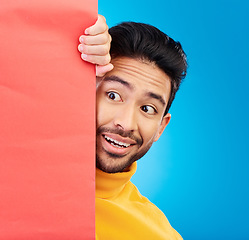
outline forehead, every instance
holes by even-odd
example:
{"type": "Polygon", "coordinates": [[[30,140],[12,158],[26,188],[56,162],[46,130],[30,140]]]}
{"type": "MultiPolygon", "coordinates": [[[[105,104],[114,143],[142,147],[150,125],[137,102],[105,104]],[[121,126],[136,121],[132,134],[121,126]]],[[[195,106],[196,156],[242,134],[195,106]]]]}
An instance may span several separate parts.
{"type": "Polygon", "coordinates": [[[153,63],[146,61],[124,57],[116,58],[111,61],[114,66],[114,68],[111,72],[107,73],[105,77],[107,78],[110,76],[116,76],[125,81],[129,83],[130,87],[134,90],[146,91],[150,91],[154,92],[163,96],[166,103],[169,97],[171,88],[171,84],[169,76],[165,73],[153,63]]]}

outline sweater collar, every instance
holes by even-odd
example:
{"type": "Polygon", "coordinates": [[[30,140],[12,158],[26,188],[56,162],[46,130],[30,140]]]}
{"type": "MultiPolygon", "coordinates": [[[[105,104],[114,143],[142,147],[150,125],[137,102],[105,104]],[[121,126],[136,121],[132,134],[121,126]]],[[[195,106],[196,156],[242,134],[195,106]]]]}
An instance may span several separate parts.
{"type": "Polygon", "coordinates": [[[96,197],[101,198],[109,198],[114,197],[120,193],[129,181],[136,171],[137,167],[137,163],[135,162],[127,169],[129,170],[125,172],[115,173],[106,173],[98,169],[96,169],[96,197]]]}

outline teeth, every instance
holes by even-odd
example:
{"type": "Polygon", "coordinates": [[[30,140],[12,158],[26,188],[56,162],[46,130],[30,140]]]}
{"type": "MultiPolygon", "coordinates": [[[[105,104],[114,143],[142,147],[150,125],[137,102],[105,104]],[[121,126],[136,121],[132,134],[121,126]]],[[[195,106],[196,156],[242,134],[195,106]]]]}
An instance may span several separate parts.
{"type": "Polygon", "coordinates": [[[129,144],[121,142],[118,141],[113,139],[106,136],[104,136],[106,140],[111,141],[111,144],[115,146],[118,145],[122,147],[126,147],[126,148],[130,146],[132,144],[129,144]],[[114,145],[115,142],[116,145],[114,145]]]}

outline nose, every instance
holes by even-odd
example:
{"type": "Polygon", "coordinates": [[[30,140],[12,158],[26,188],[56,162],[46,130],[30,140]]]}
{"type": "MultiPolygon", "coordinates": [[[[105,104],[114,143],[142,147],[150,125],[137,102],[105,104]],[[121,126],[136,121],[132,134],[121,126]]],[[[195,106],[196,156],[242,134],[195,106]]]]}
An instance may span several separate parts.
{"type": "Polygon", "coordinates": [[[114,125],[119,128],[120,128],[125,131],[132,131],[132,132],[138,129],[137,121],[137,117],[136,110],[135,106],[131,105],[132,104],[128,104],[125,106],[120,106],[116,113],[114,121],[114,125]]]}

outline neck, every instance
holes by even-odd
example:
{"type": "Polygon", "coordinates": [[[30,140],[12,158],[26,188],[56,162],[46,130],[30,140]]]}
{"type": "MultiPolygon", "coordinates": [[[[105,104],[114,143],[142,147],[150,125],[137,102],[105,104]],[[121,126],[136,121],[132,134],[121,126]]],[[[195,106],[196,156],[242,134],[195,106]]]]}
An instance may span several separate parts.
{"type": "Polygon", "coordinates": [[[118,194],[122,191],[126,183],[129,182],[134,173],[135,173],[137,165],[135,161],[130,167],[125,169],[125,171],[116,173],[107,173],[102,171],[98,169],[96,169],[96,197],[105,198],[115,197],[118,194]]]}

